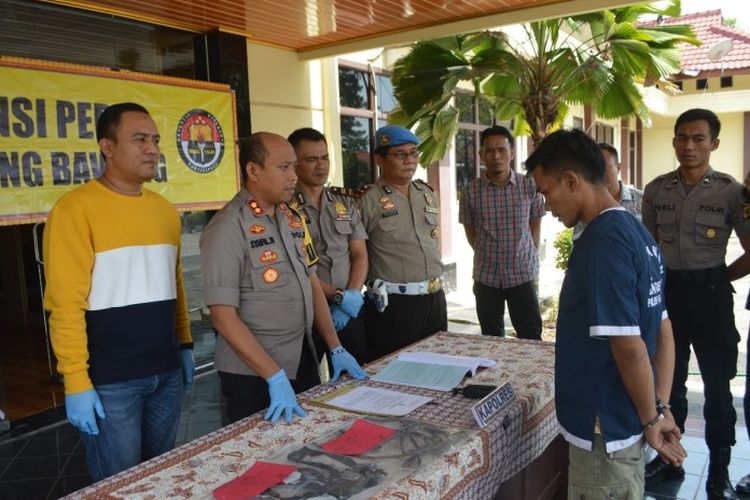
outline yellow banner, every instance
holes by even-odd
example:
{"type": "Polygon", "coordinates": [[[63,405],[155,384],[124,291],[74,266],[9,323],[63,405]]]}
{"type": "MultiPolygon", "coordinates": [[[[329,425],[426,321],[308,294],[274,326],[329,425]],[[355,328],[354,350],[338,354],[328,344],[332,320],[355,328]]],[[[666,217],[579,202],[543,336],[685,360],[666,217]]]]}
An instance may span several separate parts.
{"type": "Polygon", "coordinates": [[[2,57],[0,61],[0,225],[41,221],[62,194],[100,175],[105,165],[95,138],[96,119],[108,105],[127,101],[139,103],[148,109],[161,134],[161,159],[155,180],[146,184],[147,188],[164,196],[180,210],[201,210],[219,208],[235,194],[239,187],[234,95],[227,85],[71,65],[2,57]]]}

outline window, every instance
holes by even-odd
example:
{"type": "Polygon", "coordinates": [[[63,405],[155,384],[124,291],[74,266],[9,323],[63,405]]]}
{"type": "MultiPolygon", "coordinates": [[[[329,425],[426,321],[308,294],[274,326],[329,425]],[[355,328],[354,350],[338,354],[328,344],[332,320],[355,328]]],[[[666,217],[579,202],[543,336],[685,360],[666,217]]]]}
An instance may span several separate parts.
{"type": "Polygon", "coordinates": [[[720,80],[720,87],[723,88],[728,88],[733,86],[733,77],[731,76],[722,76],[720,80]]]}
{"type": "Polygon", "coordinates": [[[455,141],[456,185],[457,193],[461,192],[469,183],[479,175],[480,160],[479,155],[481,131],[493,125],[504,125],[512,130],[512,122],[497,122],[494,116],[494,107],[491,101],[483,97],[476,98],[472,93],[458,93],[454,98],[454,104],[459,112],[459,129],[456,135],[455,141]]]}
{"type": "Polygon", "coordinates": [[[597,122],[595,125],[595,138],[598,143],[606,143],[612,145],[614,137],[614,128],[615,127],[603,124],[597,122]]]}
{"type": "Polygon", "coordinates": [[[702,79],[697,79],[696,82],[696,89],[699,90],[704,90],[708,89],[708,79],[704,78],[702,79]]]}
{"type": "Polygon", "coordinates": [[[389,74],[376,69],[374,73],[368,67],[351,63],[339,64],[338,74],[339,80],[339,95],[341,108],[340,125],[341,129],[344,187],[357,188],[375,180],[374,143],[374,136],[376,129],[387,124],[387,115],[399,105],[393,95],[393,86],[389,74]]]}

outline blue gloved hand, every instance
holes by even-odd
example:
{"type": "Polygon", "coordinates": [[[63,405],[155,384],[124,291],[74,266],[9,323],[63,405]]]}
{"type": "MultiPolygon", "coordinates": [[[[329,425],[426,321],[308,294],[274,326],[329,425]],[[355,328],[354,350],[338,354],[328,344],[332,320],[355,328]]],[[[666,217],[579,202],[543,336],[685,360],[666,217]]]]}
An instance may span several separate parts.
{"type": "Polygon", "coordinates": [[[266,380],[269,386],[270,404],[268,409],[263,418],[276,423],[283,411],[287,422],[292,422],[295,413],[301,417],[306,416],[306,412],[297,404],[295,393],[283,369],[266,380]]]}
{"type": "Polygon", "coordinates": [[[192,349],[180,349],[180,354],[182,365],[183,376],[184,382],[184,390],[187,391],[191,389],[194,383],[195,366],[194,363],[193,353],[192,349]]]}
{"type": "Polygon", "coordinates": [[[330,305],[331,317],[336,331],[340,331],[345,328],[348,322],[352,318],[338,305],[330,305]]]}
{"type": "Polygon", "coordinates": [[[330,381],[332,383],[336,382],[341,374],[342,371],[346,371],[354,378],[360,380],[364,379],[367,375],[353,356],[342,347],[337,347],[331,351],[331,361],[333,368],[333,375],[330,381]]]}
{"type": "Polygon", "coordinates": [[[65,395],[65,399],[67,418],[69,422],[83,433],[91,435],[98,435],[99,431],[96,420],[95,412],[102,420],[106,418],[105,412],[97,392],[93,388],[86,391],[78,393],[65,395]]]}
{"type": "Polygon", "coordinates": [[[340,306],[346,314],[354,318],[358,316],[364,301],[363,295],[360,290],[348,289],[344,291],[343,301],[340,306]]]}

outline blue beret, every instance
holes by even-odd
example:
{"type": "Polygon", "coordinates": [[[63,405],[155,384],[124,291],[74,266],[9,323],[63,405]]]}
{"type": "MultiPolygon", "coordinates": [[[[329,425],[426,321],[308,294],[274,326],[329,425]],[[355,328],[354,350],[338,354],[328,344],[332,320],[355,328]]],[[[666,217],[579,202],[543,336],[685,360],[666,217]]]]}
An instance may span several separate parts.
{"type": "Polygon", "coordinates": [[[418,137],[408,129],[394,125],[388,125],[380,128],[376,131],[376,147],[389,146],[398,146],[407,143],[414,143],[415,145],[419,145],[420,141],[418,137]]]}

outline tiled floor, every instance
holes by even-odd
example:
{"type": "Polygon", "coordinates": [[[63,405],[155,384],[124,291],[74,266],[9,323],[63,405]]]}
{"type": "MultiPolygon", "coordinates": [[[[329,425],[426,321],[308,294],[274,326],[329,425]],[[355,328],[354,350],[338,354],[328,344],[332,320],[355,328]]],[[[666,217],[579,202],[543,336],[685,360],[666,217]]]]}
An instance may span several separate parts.
{"type": "MultiPolygon", "coordinates": [[[[14,438],[8,433],[0,434],[0,500],[36,500],[55,499],[89,484],[90,480],[86,471],[84,450],[76,430],[67,423],[60,423],[14,438]]],[[[647,484],[647,499],[705,499],[705,481],[708,453],[703,437],[702,395],[691,393],[687,432],[682,442],[690,454],[685,465],[687,474],[684,480],[670,481],[659,484],[647,484]]],[[[177,445],[182,444],[221,427],[221,401],[218,377],[215,372],[211,371],[198,376],[194,388],[185,396],[177,438],[177,445]]],[[[742,412],[742,401],[735,398],[735,407],[738,411],[737,444],[734,448],[730,474],[733,482],[750,472],[750,446],[742,412]]],[[[451,324],[451,331],[477,333],[476,318],[467,313],[465,318],[451,324]]],[[[453,307],[451,318],[462,318],[460,308],[453,307]]]]}

